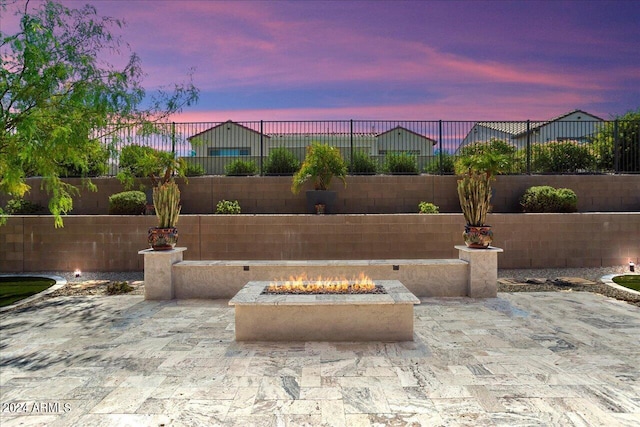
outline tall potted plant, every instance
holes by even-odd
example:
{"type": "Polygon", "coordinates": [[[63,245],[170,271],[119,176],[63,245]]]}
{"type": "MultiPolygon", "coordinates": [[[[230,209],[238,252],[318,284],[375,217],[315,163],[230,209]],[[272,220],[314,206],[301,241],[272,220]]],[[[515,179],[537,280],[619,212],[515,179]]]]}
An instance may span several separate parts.
{"type": "Polygon", "coordinates": [[[483,249],[489,247],[493,239],[493,232],[490,225],[486,225],[486,218],[491,209],[492,184],[497,174],[505,171],[508,167],[508,159],[506,155],[488,151],[461,157],[456,163],[455,168],[458,176],[457,189],[460,204],[466,223],[463,235],[466,247],[483,249]]]}
{"type": "Polygon", "coordinates": [[[180,192],[178,186],[172,179],[153,188],[153,199],[158,225],[149,229],[148,239],[150,247],[155,250],[168,250],[174,248],[177,243],[178,237],[178,231],[176,227],[181,209],[180,202],[180,192]]]}
{"type": "Polygon", "coordinates": [[[308,181],[312,181],[315,189],[306,192],[308,209],[312,212],[316,212],[317,209],[321,209],[327,213],[331,213],[331,206],[336,197],[336,193],[328,190],[334,177],[341,180],[346,187],[347,166],[342,157],[339,150],[335,147],[325,144],[315,142],[307,147],[307,152],[303,163],[300,168],[293,176],[292,191],[295,194],[299,193],[303,186],[308,181]]]}

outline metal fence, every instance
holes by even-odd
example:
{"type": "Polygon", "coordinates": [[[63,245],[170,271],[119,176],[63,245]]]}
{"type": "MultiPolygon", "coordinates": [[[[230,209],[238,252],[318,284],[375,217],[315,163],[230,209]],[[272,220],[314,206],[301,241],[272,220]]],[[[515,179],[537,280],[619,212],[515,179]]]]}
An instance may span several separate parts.
{"type": "Polygon", "coordinates": [[[510,174],[640,173],[640,121],[587,121],[583,120],[539,122],[531,121],[499,121],[483,122],[461,121],[379,121],[345,120],[340,121],[273,121],[182,123],[163,123],[152,126],[132,126],[104,133],[100,140],[112,149],[108,170],[109,175],[117,174],[121,151],[124,146],[135,144],[173,153],[189,163],[192,174],[221,175],[243,170],[262,175],[291,173],[277,167],[283,161],[282,156],[301,162],[304,158],[306,149],[313,141],[337,147],[350,167],[350,173],[417,173],[452,174],[455,159],[481,149],[489,148],[508,155],[510,160],[510,174]]]}

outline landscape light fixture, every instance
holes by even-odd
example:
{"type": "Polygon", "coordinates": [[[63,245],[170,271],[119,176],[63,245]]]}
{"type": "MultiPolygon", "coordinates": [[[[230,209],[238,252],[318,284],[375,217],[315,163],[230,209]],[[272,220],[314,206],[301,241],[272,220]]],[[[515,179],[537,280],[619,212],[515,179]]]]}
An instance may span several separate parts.
{"type": "Polygon", "coordinates": [[[75,269],[74,274],[75,277],[77,278],[81,276],[81,270],[79,269],[75,269]]]}
{"type": "Polygon", "coordinates": [[[633,261],[629,261],[629,271],[631,272],[635,272],[635,265],[633,261]]]}

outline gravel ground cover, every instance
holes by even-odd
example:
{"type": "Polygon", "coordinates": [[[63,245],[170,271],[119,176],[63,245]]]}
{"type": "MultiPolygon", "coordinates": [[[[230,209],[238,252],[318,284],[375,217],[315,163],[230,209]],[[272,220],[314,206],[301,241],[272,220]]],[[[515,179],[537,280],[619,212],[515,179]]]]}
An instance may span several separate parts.
{"type": "MultiPolygon", "coordinates": [[[[626,266],[616,267],[541,269],[502,269],[498,271],[498,292],[571,292],[584,291],[596,293],[621,300],[640,307],[640,297],[630,293],[610,287],[599,282],[603,275],[628,273],[626,266]]],[[[127,282],[133,289],[129,294],[136,295],[144,294],[143,272],[83,272],[80,277],[75,277],[73,272],[61,272],[40,272],[36,274],[55,275],[63,277],[68,281],[65,286],[43,297],[48,298],[63,296],[108,295],[107,288],[111,282],[127,282]]]]}
{"type": "Polygon", "coordinates": [[[623,274],[629,272],[627,266],[587,268],[545,269],[517,270],[498,270],[498,292],[571,292],[582,291],[591,292],[624,301],[640,307],[640,297],[635,294],[611,287],[600,282],[599,279],[603,276],[611,274],[623,274]]]}

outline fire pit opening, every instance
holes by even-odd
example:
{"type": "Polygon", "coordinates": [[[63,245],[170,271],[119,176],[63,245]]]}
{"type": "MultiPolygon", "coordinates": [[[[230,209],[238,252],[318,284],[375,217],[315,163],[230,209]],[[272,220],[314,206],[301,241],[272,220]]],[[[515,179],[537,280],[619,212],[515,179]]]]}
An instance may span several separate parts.
{"type": "Polygon", "coordinates": [[[343,277],[326,277],[308,278],[305,274],[287,279],[278,280],[270,283],[265,287],[261,294],[266,295],[297,294],[310,294],[314,295],[319,294],[385,294],[387,293],[383,286],[374,284],[374,281],[363,273],[358,276],[350,279],[343,277]]]}

